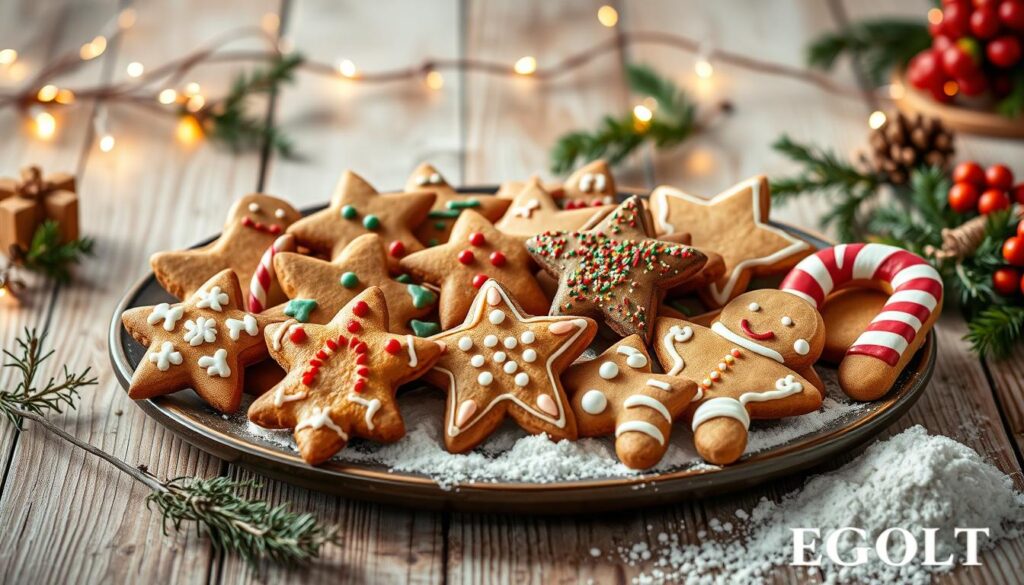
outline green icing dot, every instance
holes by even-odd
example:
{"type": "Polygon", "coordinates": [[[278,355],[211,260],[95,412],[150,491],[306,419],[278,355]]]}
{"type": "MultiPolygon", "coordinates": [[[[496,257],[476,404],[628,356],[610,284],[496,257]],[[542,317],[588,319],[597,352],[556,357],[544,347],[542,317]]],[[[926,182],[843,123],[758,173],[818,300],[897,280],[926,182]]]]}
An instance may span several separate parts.
{"type": "Polygon", "coordinates": [[[413,304],[415,308],[420,309],[433,305],[436,300],[436,294],[428,289],[416,284],[408,284],[407,290],[412,299],[413,304]]]}
{"type": "Polygon", "coordinates": [[[412,282],[411,276],[408,274],[402,274],[395,277],[395,281],[405,284],[412,282]]]}
{"type": "Polygon", "coordinates": [[[355,207],[351,205],[344,205],[341,210],[341,214],[344,219],[354,219],[357,217],[358,213],[355,207]]]}
{"type": "Polygon", "coordinates": [[[308,321],[310,314],[317,306],[317,302],[312,299],[294,299],[287,302],[284,310],[284,314],[297,320],[304,323],[308,321]]]}
{"type": "Polygon", "coordinates": [[[436,246],[440,244],[440,241],[436,238],[430,238],[427,243],[427,247],[432,247],[436,246]]]}
{"type": "Polygon", "coordinates": [[[380,222],[379,218],[375,215],[370,214],[366,216],[363,220],[363,225],[366,229],[373,230],[380,228],[380,222]]]}
{"type": "Polygon", "coordinates": [[[475,199],[463,200],[465,201],[457,200],[453,200],[446,203],[446,208],[453,210],[457,210],[471,208],[478,208],[481,204],[479,200],[475,199]]]}
{"type": "Polygon", "coordinates": [[[438,221],[433,224],[434,229],[438,231],[442,231],[446,229],[447,229],[448,225],[443,221],[438,221]]]}
{"type": "Polygon", "coordinates": [[[417,337],[428,337],[436,334],[441,331],[440,325],[435,322],[426,322],[413,319],[408,323],[417,337]]]}
{"type": "Polygon", "coordinates": [[[346,272],[341,275],[340,281],[341,285],[349,289],[353,288],[357,286],[359,282],[358,276],[353,272],[346,272]]]}
{"type": "Polygon", "coordinates": [[[428,213],[428,217],[434,219],[440,218],[445,219],[453,219],[458,218],[461,212],[460,210],[432,210],[428,213]]]}

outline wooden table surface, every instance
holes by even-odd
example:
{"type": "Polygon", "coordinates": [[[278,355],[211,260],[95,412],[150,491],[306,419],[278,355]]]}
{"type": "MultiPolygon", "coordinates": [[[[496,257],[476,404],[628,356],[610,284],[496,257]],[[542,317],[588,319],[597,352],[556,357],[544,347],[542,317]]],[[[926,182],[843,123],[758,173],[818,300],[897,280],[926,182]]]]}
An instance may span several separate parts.
{"type": "MultiPolygon", "coordinates": [[[[769,147],[782,132],[850,154],[866,144],[867,114],[876,107],[856,97],[836,97],[804,84],[719,65],[710,83],[696,79],[691,57],[669,49],[641,45],[604,56],[554,83],[447,72],[440,92],[411,81],[370,87],[303,74],[273,102],[254,106],[283,125],[305,157],[302,162],[255,154],[236,156],[203,143],[184,148],[174,140],[174,121],[118,106],[106,114],[118,146],[108,154],[98,150],[94,104],[80,103],[50,142],[35,139],[15,111],[0,111],[0,173],[9,175],[28,162],[78,174],[83,231],[97,239],[96,256],[82,265],[76,285],[63,287],[34,278],[30,303],[0,308],[0,340],[6,348],[24,327],[48,328],[56,353],[50,366],[93,367],[100,385],[84,393],[77,411],[55,418],[67,431],[161,477],[191,475],[247,478],[251,474],[192,447],[150,419],[126,397],[109,368],[105,332],[121,291],[147,271],[149,254],[188,245],[217,232],[232,199],[262,189],[302,205],[324,202],[343,168],[354,168],[381,187],[398,187],[417,163],[431,160],[453,183],[492,183],[544,171],[554,138],[569,130],[592,126],[606,113],[626,111],[634,102],[623,81],[625,63],[646,63],[678,80],[706,106],[726,97],[737,107],[733,115],[673,152],[642,151],[617,174],[623,184],[653,186],[664,183],[711,195],[755,173],[783,174],[794,169],[769,147]]],[[[146,488],[29,423],[23,433],[0,423],[0,582],[123,582],[240,583],[253,581],[364,582],[627,582],[644,568],[589,554],[592,546],[606,552],[675,529],[690,543],[709,521],[799,487],[804,477],[791,477],[741,494],[598,517],[542,518],[420,512],[341,499],[262,478],[258,496],[308,511],[340,527],[343,541],[310,569],[293,571],[267,566],[261,577],[238,558],[221,556],[195,535],[165,538],[159,515],[145,507],[146,488]]],[[[527,53],[547,64],[613,34],[595,19],[599,1],[516,1],[456,0],[390,3],[324,0],[154,0],[135,3],[138,24],[91,65],[60,81],[77,86],[126,77],[125,65],[136,60],[154,67],[232,28],[279,16],[282,35],[304,54],[321,60],[350,59],[364,69],[390,68],[433,57],[478,57],[512,62],[527,53]]],[[[962,340],[965,323],[950,312],[938,326],[940,356],[929,392],[889,433],[917,424],[973,447],[1013,478],[1020,489],[1024,416],[1024,350],[1001,362],[979,361],[962,340]]],[[[906,1],[895,9],[882,0],[730,2],[619,0],[620,28],[680,32],[735,51],[800,66],[806,41],[846,20],[897,11],[923,19],[929,0],[906,1]]],[[[54,55],[87,41],[127,3],[116,0],[6,0],[0,4],[0,44],[20,50],[22,66],[0,74],[0,83],[10,87],[54,55]]],[[[1010,583],[1024,564],[1024,540],[1006,541],[982,556],[983,566],[957,570],[937,582],[1010,583]]],[[[961,135],[959,155],[990,163],[1005,161],[1021,173],[1021,143],[961,135]]],[[[824,206],[808,201],[775,210],[774,217],[815,229],[824,206]]],[[[190,77],[215,96],[229,84],[234,65],[203,66],[190,77]]],[[[806,577],[784,568],[776,573],[778,583],[802,582],[806,577]]],[[[856,76],[845,66],[835,76],[852,85],[856,76]]]]}

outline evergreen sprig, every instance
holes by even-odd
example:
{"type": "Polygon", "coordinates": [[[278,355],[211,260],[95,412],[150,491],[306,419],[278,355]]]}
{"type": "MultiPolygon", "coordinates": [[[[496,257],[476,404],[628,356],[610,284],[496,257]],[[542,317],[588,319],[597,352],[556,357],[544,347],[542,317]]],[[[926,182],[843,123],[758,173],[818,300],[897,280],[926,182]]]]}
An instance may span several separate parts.
{"type": "Polygon", "coordinates": [[[681,89],[671,81],[658,75],[653,69],[640,65],[628,65],[626,71],[628,84],[633,92],[653,99],[657,106],[653,110],[653,118],[648,121],[637,120],[631,112],[616,116],[606,116],[595,130],[571,132],[559,138],[551,151],[551,171],[563,175],[583,162],[603,158],[611,164],[618,164],[644,142],[651,141],[659,148],[667,148],[683,142],[697,130],[695,106],[681,89]]]}
{"type": "Polygon", "coordinates": [[[13,390],[0,390],[0,412],[20,430],[23,422],[18,412],[23,411],[39,414],[61,413],[65,407],[72,409],[81,388],[97,384],[97,379],[90,376],[90,368],[86,369],[80,373],[72,373],[65,365],[61,377],[50,377],[41,388],[36,383],[40,366],[53,355],[53,350],[43,353],[43,345],[46,335],[39,336],[35,329],[26,329],[22,336],[14,341],[17,347],[14,353],[4,348],[3,353],[11,361],[4,363],[4,367],[18,371],[20,378],[13,390]]]}
{"type": "Polygon", "coordinates": [[[86,256],[92,255],[94,245],[94,241],[88,237],[62,243],[59,224],[53,220],[45,220],[36,228],[29,246],[28,250],[16,250],[14,255],[20,258],[26,268],[46,275],[62,283],[68,282],[71,277],[71,267],[79,262],[86,256]]]}
{"type": "Polygon", "coordinates": [[[975,352],[983,356],[991,355],[997,358],[1004,358],[1010,354],[1014,346],[1024,338],[1024,306],[1003,306],[997,305],[986,308],[968,322],[968,334],[964,337],[971,345],[975,352]]]}
{"type": "Polygon", "coordinates": [[[1014,77],[1012,88],[1009,94],[1000,100],[997,106],[997,111],[1002,115],[1008,118],[1017,118],[1024,115],[1024,71],[1017,71],[1014,77]]]}
{"type": "MultiPolygon", "coordinates": [[[[246,107],[251,96],[275,94],[281,85],[293,81],[295,72],[303,61],[303,56],[297,53],[279,55],[267,68],[258,69],[247,75],[243,73],[235,79],[229,92],[223,99],[195,114],[205,133],[212,141],[222,144],[234,152],[260,150],[265,143],[282,156],[295,157],[293,142],[266,118],[252,115],[246,107]]],[[[190,115],[184,108],[181,115],[190,115]]]]}
{"type": "Polygon", "coordinates": [[[166,534],[168,526],[179,532],[184,524],[193,524],[199,532],[206,535],[216,549],[238,554],[251,564],[255,564],[259,558],[266,557],[278,562],[291,565],[307,562],[319,556],[320,549],[327,543],[338,543],[336,527],[324,527],[310,514],[299,514],[289,511],[286,505],[272,507],[264,501],[246,499],[238,494],[242,490],[259,487],[254,481],[235,481],[225,477],[205,479],[181,477],[163,483],[164,490],[153,491],[147,498],[147,504],[155,504],[163,516],[166,534]]]}
{"type": "Polygon", "coordinates": [[[882,85],[888,82],[888,76],[893,68],[905,66],[913,56],[931,46],[931,37],[924,22],[893,19],[878,19],[853,23],[843,29],[821,35],[809,45],[806,53],[809,66],[825,70],[832,69],[840,57],[847,54],[859,62],[873,84],[882,85]]]}

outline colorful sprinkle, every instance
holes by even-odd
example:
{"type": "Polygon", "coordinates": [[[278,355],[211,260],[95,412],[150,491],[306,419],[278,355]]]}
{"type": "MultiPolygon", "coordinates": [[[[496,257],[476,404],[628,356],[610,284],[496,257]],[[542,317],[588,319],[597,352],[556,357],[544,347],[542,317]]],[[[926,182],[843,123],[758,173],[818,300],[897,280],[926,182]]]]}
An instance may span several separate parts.
{"type": "Polygon", "coordinates": [[[359,317],[364,317],[369,311],[369,305],[364,301],[361,300],[356,302],[352,309],[353,314],[359,317]]]}
{"type": "Polygon", "coordinates": [[[479,208],[481,205],[480,200],[474,199],[460,200],[451,200],[446,203],[446,207],[451,210],[457,210],[473,208],[479,208]]]}
{"type": "Polygon", "coordinates": [[[475,259],[475,257],[472,251],[467,249],[468,250],[462,250],[457,256],[457,260],[461,263],[465,265],[471,264],[475,259]]]}
{"type": "Polygon", "coordinates": [[[403,242],[396,240],[390,243],[388,247],[388,252],[390,256],[395,258],[399,258],[403,257],[406,253],[406,248],[403,242]]]}
{"type": "Polygon", "coordinates": [[[474,246],[481,246],[486,243],[486,239],[484,234],[480,232],[474,232],[469,235],[468,239],[470,244],[474,246]]]}
{"type": "Polygon", "coordinates": [[[359,215],[355,207],[351,205],[344,205],[341,210],[341,216],[345,219],[350,220],[354,219],[359,215]]]}
{"type": "Polygon", "coordinates": [[[381,224],[380,219],[375,215],[371,214],[366,216],[363,220],[363,225],[365,229],[371,230],[375,230],[379,228],[381,224]]]}
{"type": "Polygon", "coordinates": [[[291,332],[289,339],[294,343],[300,343],[304,342],[307,338],[306,333],[302,327],[295,327],[291,332]]]}
{"type": "Polygon", "coordinates": [[[472,282],[473,287],[478,289],[484,285],[488,281],[488,276],[484,274],[478,274],[473,277],[472,282]]]}
{"type": "Polygon", "coordinates": [[[490,254],[489,259],[492,265],[500,268],[506,264],[506,256],[500,251],[495,251],[490,254]]]}
{"type": "Polygon", "coordinates": [[[346,272],[341,275],[340,280],[340,284],[346,288],[350,289],[354,288],[359,284],[359,280],[357,275],[353,272],[346,272]]]}
{"type": "Polygon", "coordinates": [[[402,347],[400,342],[396,338],[391,338],[385,345],[385,351],[392,355],[396,355],[400,352],[402,347]]]}

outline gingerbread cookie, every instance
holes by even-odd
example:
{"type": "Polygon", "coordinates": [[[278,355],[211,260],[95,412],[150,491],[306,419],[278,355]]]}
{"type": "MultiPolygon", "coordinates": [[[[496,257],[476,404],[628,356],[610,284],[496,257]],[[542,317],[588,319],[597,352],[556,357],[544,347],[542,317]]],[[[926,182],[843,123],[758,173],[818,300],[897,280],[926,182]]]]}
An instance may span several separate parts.
{"type": "Polygon", "coordinates": [[[532,274],[530,258],[519,238],[504,234],[475,211],[467,210],[457,219],[448,243],[421,251],[402,259],[400,266],[417,278],[441,288],[439,310],[442,329],[452,328],[464,319],[480,288],[490,277],[498,280],[530,314],[546,314],[550,303],[532,274]]]}
{"type": "Polygon", "coordinates": [[[684,412],[696,394],[697,386],[695,382],[679,377],[652,373],[651,360],[641,337],[633,335],[618,342],[595,359],[570,366],[562,376],[562,381],[570,397],[570,403],[575,416],[580,437],[594,437],[615,434],[616,454],[624,464],[633,469],[646,469],[658,463],[666,452],[673,422],[684,412]]]}
{"type": "Polygon", "coordinates": [[[447,391],[444,440],[448,450],[456,453],[470,450],[486,439],[499,426],[506,415],[510,416],[524,429],[533,434],[545,433],[554,440],[575,439],[577,435],[576,425],[558,375],[579,356],[596,334],[596,324],[591,320],[579,317],[534,317],[525,313],[506,290],[494,280],[488,280],[481,287],[462,325],[431,338],[446,345],[446,351],[425,377],[428,382],[447,391]]]}
{"type": "Polygon", "coordinates": [[[288,321],[268,326],[265,335],[271,356],[289,372],[283,380],[251,405],[248,412],[249,420],[262,427],[276,429],[292,429],[301,456],[309,464],[316,465],[328,459],[344,447],[352,435],[380,442],[394,442],[404,435],[404,424],[395,400],[396,386],[416,378],[433,365],[443,348],[437,343],[412,336],[389,333],[387,327],[389,321],[384,294],[378,287],[369,287],[353,299],[325,325],[288,321]]]}
{"type": "MultiPolygon", "coordinates": [[[[244,196],[232,205],[222,233],[216,240],[200,248],[179,251],[155,253],[149,261],[156,277],[163,288],[178,299],[183,299],[189,296],[214,275],[226,269],[231,269],[242,283],[248,286],[264,253],[291,224],[300,218],[301,214],[285,201],[266,194],[255,193],[244,196]]],[[[272,303],[281,302],[284,298],[278,289],[268,288],[266,299],[272,303]]]]}
{"type": "MultiPolygon", "coordinates": [[[[833,290],[847,286],[870,286],[884,291],[890,296],[880,311],[849,348],[839,366],[839,384],[846,394],[857,400],[874,400],[886,394],[907,364],[924,342],[941,311],[943,290],[942,278],[937,271],[920,256],[893,246],[870,243],[842,245],[822,250],[799,263],[782,282],[780,288],[807,301],[812,307],[819,308],[833,290]]],[[[851,319],[860,320],[860,313],[853,313],[851,319]]]]}
{"type": "Polygon", "coordinates": [[[823,392],[804,372],[810,371],[822,350],[825,333],[821,315],[805,302],[783,291],[763,289],[742,294],[725,306],[710,328],[672,318],[658,318],[656,326],[656,353],[667,374],[686,378],[698,383],[698,393],[688,411],[697,450],[707,462],[722,465],[738,460],[746,447],[750,419],[772,419],[809,413],[821,407],[823,392]]]}
{"type": "Polygon", "coordinates": [[[751,277],[770,275],[786,271],[814,250],[811,245],[768,223],[770,207],[770,193],[767,178],[758,175],[709,200],[666,186],[657,187],[651,195],[651,207],[659,235],[686,232],[691,233],[691,242],[695,247],[714,250],[723,256],[727,272],[719,279],[701,290],[701,297],[712,307],[722,306],[746,290],[751,277]]]}
{"type": "Polygon", "coordinates": [[[285,314],[302,322],[324,324],[331,320],[341,308],[369,286],[378,286],[386,297],[389,319],[389,330],[396,333],[411,333],[410,321],[428,315],[436,305],[437,295],[431,290],[415,283],[402,283],[391,279],[388,272],[386,257],[380,236],[373,234],[365,234],[356,238],[344,248],[335,260],[328,262],[299,254],[285,253],[277,255],[274,263],[282,287],[290,300],[283,308],[285,314]]]}
{"type": "Polygon", "coordinates": [[[415,170],[406,182],[405,191],[431,190],[436,194],[436,198],[425,222],[415,229],[415,234],[422,243],[429,247],[444,243],[449,240],[452,227],[463,210],[472,209],[492,222],[499,220],[504,214],[511,203],[508,199],[500,198],[484,193],[458,193],[433,166],[423,163],[415,170]]]}
{"type": "Polygon", "coordinates": [[[591,207],[615,204],[616,185],[609,166],[604,160],[596,160],[578,169],[563,182],[561,206],[566,209],[572,209],[582,207],[591,207]]]}
{"type": "Polygon", "coordinates": [[[298,243],[331,258],[337,257],[347,244],[359,236],[368,233],[377,233],[385,244],[390,267],[396,268],[398,260],[407,254],[424,248],[412,233],[413,228],[425,220],[436,196],[430,190],[395,194],[380,194],[361,177],[350,171],[346,171],[338,183],[328,208],[310,215],[289,227],[288,232],[296,237],[298,243]]]}
{"type": "Polygon", "coordinates": [[[507,234],[523,237],[529,237],[545,231],[556,231],[561,230],[570,231],[580,229],[589,222],[603,217],[615,207],[611,206],[591,207],[562,210],[548,192],[544,190],[539,181],[535,179],[527,184],[519,194],[515,196],[510,207],[500,221],[494,225],[507,234]]]}
{"type": "Polygon", "coordinates": [[[600,317],[619,335],[638,334],[648,342],[658,303],[665,289],[680,284],[698,272],[706,261],[706,257],[692,248],[655,239],[649,217],[640,198],[632,195],[592,229],[580,232],[549,232],[532,237],[526,243],[527,250],[546,271],[559,278],[559,287],[551,307],[551,314],[573,314],[600,317]]]}
{"type": "Polygon", "coordinates": [[[201,285],[195,293],[182,303],[174,304],[165,303],[128,310],[122,316],[123,325],[136,341],[149,348],[133,375],[128,392],[132,399],[147,399],[191,388],[204,400],[220,412],[231,413],[239,407],[244,383],[244,367],[266,358],[267,350],[262,334],[268,321],[266,317],[245,312],[241,289],[236,275],[231,270],[223,270],[201,285]]]}

